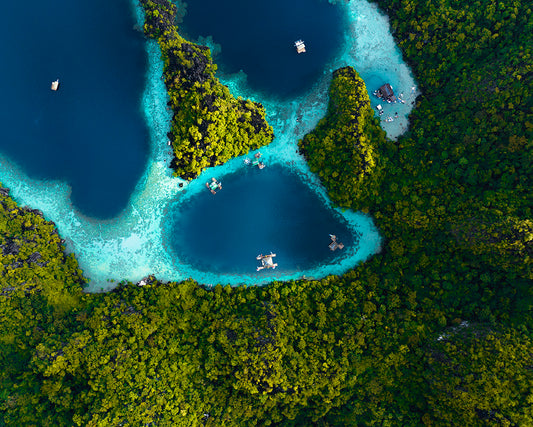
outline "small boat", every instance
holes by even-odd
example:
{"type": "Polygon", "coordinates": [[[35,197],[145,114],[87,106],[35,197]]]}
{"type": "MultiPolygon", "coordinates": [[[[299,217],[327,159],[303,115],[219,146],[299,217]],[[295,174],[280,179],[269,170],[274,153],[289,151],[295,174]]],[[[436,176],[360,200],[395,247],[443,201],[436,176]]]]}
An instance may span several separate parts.
{"type": "Polygon", "coordinates": [[[381,105],[379,103],[376,107],[377,110],[380,116],[384,113],[384,111],[381,105]]]}
{"type": "Polygon", "coordinates": [[[53,91],[57,91],[59,86],[59,80],[55,80],[57,81],[53,81],[51,85],[51,90],[53,91]]]}
{"type": "Polygon", "coordinates": [[[296,47],[297,53],[305,53],[306,51],[305,43],[300,39],[295,42],[294,45],[296,47]]]}
{"type": "Polygon", "coordinates": [[[260,169],[263,169],[265,166],[264,162],[260,160],[261,156],[262,156],[260,152],[259,152],[254,155],[254,159],[252,160],[251,160],[247,158],[244,161],[245,164],[250,165],[256,166],[260,169]]]}
{"type": "Polygon", "coordinates": [[[340,242],[337,241],[337,237],[335,235],[331,235],[330,233],[331,242],[328,246],[331,251],[335,251],[337,249],[342,249],[344,248],[344,244],[340,242]]]}
{"type": "Polygon", "coordinates": [[[260,169],[262,169],[266,166],[265,165],[261,160],[257,159],[256,159],[250,163],[254,166],[256,166],[260,169]]]}
{"type": "Polygon", "coordinates": [[[272,253],[268,255],[263,255],[261,254],[256,257],[256,259],[261,261],[262,265],[258,267],[257,266],[257,271],[270,268],[275,269],[278,265],[279,264],[273,262],[273,258],[277,255],[272,253]]]}
{"type": "Polygon", "coordinates": [[[217,191],[223,188],[221,182],[219,182],[214,178],[212,178],[211,181],[206,183],[206,187],[209,189],[212,194],[216,194],[217,191]]]}

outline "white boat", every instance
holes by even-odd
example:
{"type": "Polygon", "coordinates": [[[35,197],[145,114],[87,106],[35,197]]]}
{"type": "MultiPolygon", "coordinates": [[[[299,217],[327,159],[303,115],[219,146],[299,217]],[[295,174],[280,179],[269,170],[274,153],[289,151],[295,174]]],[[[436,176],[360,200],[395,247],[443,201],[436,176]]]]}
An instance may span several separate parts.
{"type": "Polygon", "coordinates": [[[270,268],[274,269],[276,268],[278,264],[273,262],[273,258],[277,255],[272,253],[268,255],[263,255],[261,254],[256,257],[256,259],[261,261],[262,265],[258,267],[257,266],[257,271],[270,268]]]}
{"type": "Polygon", "coordinates": [[[303,41],[300,39],[301,40],[297,40],[294,45],[295,45],[298,54],[299,53],[305,53],[306,51],[305,45],[303,41]]]}

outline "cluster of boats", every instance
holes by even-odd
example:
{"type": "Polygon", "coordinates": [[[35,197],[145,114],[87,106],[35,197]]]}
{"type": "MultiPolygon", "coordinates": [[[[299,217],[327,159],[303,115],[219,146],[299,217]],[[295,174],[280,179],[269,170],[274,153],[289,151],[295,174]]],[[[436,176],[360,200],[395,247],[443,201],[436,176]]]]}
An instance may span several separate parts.
{"type": "MultiPolygon", "coordinates": [[[[403,99],[403,93],[400,93],[398,97],[395,96],[392,86],[388,82],[373,92],[373,95],[386,102],[390,104],[395,103],[406,103],[403,99]]],[[[377,104],[376,108],[380,116],[384,115],[384,110],[381,104],[377,104]]],[[[395,119],[391,116],[389,116],[384,120],[387,122],[391,122],[395,119]]],[[[395,117],[397,118],[398,114],[396,113],[395,117]]]]}
{"type": "MultiPolygon", "coordinates": [[[[257,267],[257,271],[260,271],[264,269],[274,269],[279,265],[272,260],[277,255],[271,252],[271,253],[267,255],[260,254],[255,258],[259,261],[261,261],[261,265],[257,267]]],[[[214,195],[220,190],[222,189],[222,183],[213,177],[206,184],[207,189],[214,195]]],[[[262,154],[258,152],[254,155],[254,159],[245,159],[244,164],[256,166],[260,169],[264,169],[265,165],[260,159],[262,154]]],[[[328,246],[331,251],[344,248],[344,243],[338,242],[336,236],[330,234],[331,243],[328,246]]]]}
{"type": "Polygon", "coordinates": [[[257,166],[259,169],[263,169],[265,166],[264,162],[260,160],[261,156],[261,153],[259,152],[254,155],[254,159],[251,160],[247,158],[243,162],[247,165],[257,166]]]}

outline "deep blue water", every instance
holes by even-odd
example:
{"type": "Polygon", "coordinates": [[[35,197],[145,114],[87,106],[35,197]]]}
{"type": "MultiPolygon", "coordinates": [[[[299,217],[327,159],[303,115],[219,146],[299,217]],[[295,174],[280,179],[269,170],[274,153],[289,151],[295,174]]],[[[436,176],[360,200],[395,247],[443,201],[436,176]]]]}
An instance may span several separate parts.
{"type": "MultiPolygon", "coordinates": [[[[259,262],[255,259],[258,254],[277,253],[275,260],[279,265],[275,272],[282,273],[306,270],[321,264],[334,263],[337,256],[341,256],[356,243],[345,221],[334,211],[326,207],[318,195],[302,182],[301,178],[287,168],[276,165],[260,170],[252,166],[244,167],[235,173],[220,178],[223,188],[213,195],[205,188],[190,197],[186,194],[169,207],[166,223],[167,246],[181,261],[200,271],[228,274],[254,274],[259,262]],[[333,252],[328,248],[330,233],[336,235],[339,241],[345,244],[345,249],[333,252]]],[[[269,274],[273,271],[263,271],[257,274],[269,274]]]]}
{"type": "Polygon", "coordinates": [[[255,90],[282,98],[296,95],[310,88],[324,71],[324,67],[334,56],[343,42],[343,33],[345,29],[345,20],[341,8],[330,4],[325,0],[273,0],[267,1],[219,0],[187,1],[187,13],[181,26],[186,36],[193,40],[202,37],[212,36],[215,43],[221,45],[221,53],[216,59],[219,69],[225,73],[233,73],[243,70],[247,75],[249,85],[255,90]],[[301,54],[297,53],[293,43],[299,39],[304,40],[308,52],[301,54]]]}
{"type": "MultiPolygon", "coordinates": [[[[0,180],[10,188],[17,202],[42,210],[46,218],[54,220],[89,279],[91,291],[113,288],[115,279],[137,281],[150,274],[169,281],[192,277],[202,283],[256,284],[268,281],[341,274],[379,250],[380,236],[368,217],[350,212],[338,213],[288,169],[268,164],[264,171],[230,161],[189,184],[181,196],[177,184],[164,164],[170,154],[165,144],[170,112],[165,109],[167,96],[161,77],[162,65],[155,41],[145,43],[142,33],[134,31],[129,0],[80,0],[8,2],[3,9],[0,79],[3,97],[0,112],[3,136],[0,140],[0,166],[6,156],[17,163],[30,178],[62,180],[71,185],[74,207],[90,217],[103,219],[115,216],[126,206],[131,209],[109,221],[95,221],[71,210],[55,186],[35,186],[19,169],[0,169],[0,180]],[[258,253],[276,252],[279,269],[256,272],[258,253]],[[223,180],[224,189],[213,197],[204,186],[213,173],[223,180]],[[333,253],[328,248],[330,232],[336,234],[347,248],[333,253]],[[50,83],[59,77],[61,87],[57,93],[50,91],[50,83]],[[146,170],[146,180],[138,180],[146,170]]],[[[257,97],[273,112],[291,112],[293,103],[308,99],[306,91],[322,73],[327,73],[345,27],[340,11],[323,0],[298,0],[294,3],[276,0],[270,5],[202,2],[204,28],[217,26],[236,37],[222,44],[223,55],[215,59],[228,71],[246,70],[257,97]],[[308,52],[302,56],[295,53],[293,42],[300,37],[306,41],[308,52]],[[233,50],[238,51],[232,61],[225,57],[233,50]]],[[[357,40],[359,58],[365,58],[360,67],[383,79],[402,59],[388,48],[394,45],[387,28],[375,15],[375,8],[363,2],[352,2],[358,16],[371,16],[380,37],[373,31],[346,34],[347,40],[357,40]]],[[[307,170],[295,147],[303,128],[284,126],[297,118],[287,116],[285,121],[275,120],[276,142],[263,149],[264,159],[282,159],[304,174],[307,170]]],[[[309,118],[318,117],[325,109],[326,96],[311,105],[303,104],[309,118]]],[[[355,61],[347,47],[331,68],[355,61]]],[[[235,95],[246,97],[248,89],[237,85],[235,95]]],[[[310,132],[313,119],[301,123],[310,132]]],[[[413,87],[410,79],[396,87],[413,87]]]]}
{"type": "Polygon", "coordinates": [[[0,141],[0,151],[20,166],[30,177],[42,179],[60,179],[71,185],[73,205],[84,214],[99,218],[107,218],[117,215],[126,205],[146,165],[148,153],[148,135],[140,105],[147,63],[143,35],[133,29],[134,21],[129,0],[62,0],[42,1],[5,1],[2,7],[3,19],[0,29],[1,85],[0,123],[2,130],[0,141]],[[59,92],[50,91],[51,81],[60,80],[59,92]]]}

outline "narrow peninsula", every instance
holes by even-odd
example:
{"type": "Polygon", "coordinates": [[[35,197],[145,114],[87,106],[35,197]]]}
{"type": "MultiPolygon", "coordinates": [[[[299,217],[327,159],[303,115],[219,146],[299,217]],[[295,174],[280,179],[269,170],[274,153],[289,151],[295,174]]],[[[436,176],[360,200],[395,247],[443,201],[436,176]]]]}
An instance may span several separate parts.
{"type": "Polygon", "coordinates": [[[346,67],[334,71],[329,93],[330,98],[326,116],[318,124],[314,130],[299,141],[299,148],[309,164],[311,171],[317,174],[328,190],[330,198],[340,206],[361,209],[358,203],[363,195],[373,195],[372,192],[377,190],[383,166],[383,156],[379,156],[379,150],[383,151],[387,143],[385,135],[371,107],[367,90],[364,82],[352,67],[346,67]]]}
{"type": "Polygon", "coordinates": [[[264,107],[259,103],[233,97],[228,88],[219,82],[215,75],[217,67],[213,64],[210,52],[207,47],[191,43],[180,36],[176,22],[177,7],[168,0],[140,0],[145,12],[144,32],[147,36],[156,40],[159,44],[164,62],[164,78],[169,97],[169,104],[173,112],[171,129],[168,135],[175,156],[171,164],[177,176],[190,181],[197,177],[203,169],[222,164],[230,159],[247,153],[270,143],[273,138],[273,129],[266,121],[264,107]]]}

